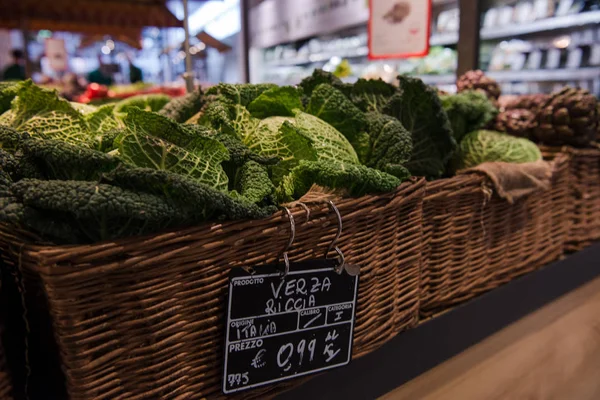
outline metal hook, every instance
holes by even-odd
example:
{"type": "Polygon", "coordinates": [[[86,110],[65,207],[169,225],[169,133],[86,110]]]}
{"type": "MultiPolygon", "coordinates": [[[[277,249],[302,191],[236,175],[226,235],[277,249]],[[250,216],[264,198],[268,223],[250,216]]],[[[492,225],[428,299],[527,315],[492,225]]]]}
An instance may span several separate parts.
{"type": "Polygon", "coordinates": [[[311,213],[309,207],[304,203],[300,202],[296,203],[301,206],[306,212],[306,219],[305,223],[307,223],[310,221],[311,213]]]}
{"type": "Polygon", "coordinates": [[[288,274],[290,269],[290,265],[288,255],[288,251],[292,245],[294,241],[295,237],[295,221],[293,215],[287,207],[284,208],[288,216],[288,219],[290,223],[290,235],[289,240],[284,250],[282,255],[285,263],[285,268],[283,273],[282,278],[285,278],[288,274]]]}
{"type": "Polygon", "coordinates": [[[343,228],[341,215],[338,209],[332,201],[328,200],[327,202],[330,208],[335,212],[338,222],[338,228],[337,233],[332,242],[327,249],[325,255],[325,257],[327,260],[329,252],[333,249],[335,250],[339,257],[340,262],[338,266],[334,269],[339,275],[342,272],[345,264],[345,258],[341,250],[336,244],[340,237],[342,233],[342,228],[343,228]]]}

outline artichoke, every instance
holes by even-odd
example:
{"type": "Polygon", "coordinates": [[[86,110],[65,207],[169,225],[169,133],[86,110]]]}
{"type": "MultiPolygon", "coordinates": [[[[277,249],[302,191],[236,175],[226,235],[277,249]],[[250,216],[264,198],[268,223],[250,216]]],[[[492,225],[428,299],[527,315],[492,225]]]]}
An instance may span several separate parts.
{"type": "Polygon", "coordinates": [[[468,71],[457,79],[457,91],[460,92],[468,90],[482,90],[492,102],[496,105],[501,92],[500,87],[495,80],[487,76],[480,70],[473,71],[468,71]]]}
{"type": "Polygon", "coordinates": [[[526,95],[512,96],[503,101],[503,98],[500,98],[501,107],[505,110],[518,109],[525,109],[537,113],[539,109],[548,99],[549,95],[545,94],[530,94],[526,95]]]}
{"type": "Polygon", "coordinates": [[[532,136],[533,130],[537,125],[537,117],[535,113],[525,109],[511,109],[498,114],[491,124],[492,129],[498,131],[507,133],[514,136],[529,138],[532,136]]]}
{"type": "Polygon", "coordinates": [[[538,125],[534,131],[535,137],[542,143],[553,145],[561,145],[566,144],[576,146],[585,146],[594,141],[597,137],[600,120],[598,102],[596,98],[588,90],[566,87],[561,90],[550,95],[540,108],[538,116],[538,125]]]}

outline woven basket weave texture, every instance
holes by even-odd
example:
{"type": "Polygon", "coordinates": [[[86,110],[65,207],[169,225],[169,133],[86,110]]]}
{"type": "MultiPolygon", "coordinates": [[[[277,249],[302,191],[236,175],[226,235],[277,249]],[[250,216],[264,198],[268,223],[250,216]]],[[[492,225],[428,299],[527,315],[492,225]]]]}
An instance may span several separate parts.
{"type": "MultiPolygon", "coordinates": [[[[12,380],[10,375],[4,350],[3,340],[4,334],[4,325],[3,310],[0,310],[0,399],[12,399],[12,380]]],[[[2,274],[0,274],[0,295],[2,292],[2,274]]]]}
{"type": "Polygon", "coordinates": [[[569,252],[581,250],[596,241],[600,240],[600,149],[579,149],[567,146],[559,147],[540,146],[544,158],[551,160],[560,154],[566,154],[570,157],[569,178],[569,215],[570,225],[566,248],[569,252]]]}
{"type": "Polygon", "coordinates": [[[520,199],[511,204],[497,196],[488,179],[480,174],[461,175],[428,183],[423,206],[423,256],[421,302],[420,316],[426,318],[448,310],[459,304],[559,258],[563,253],[568,227],[566,203],[568,199],[567,175],[568,157],[561,157],[553,164],[552,189],[520,199]]]}
{"type": "MultiPolygon", "coordinates": [[[[144,237],[80,246],[56,246],[23,242],[24,238],[9,227],[0,225],[0,246],[19,264],[26,295],[41,289],[45,299],[44,305],[29,311],[30,318],[35,319],[37,314],[44,313],[51,319],[54,338],[59,349],[69,397],[73,399],[214,398],[220,397],[224,307],[230,269],[277,261],[288,239],[290,226],[284,211],[264,220],[220,223],[144,237]]],[[[358,357],[376,349],[400,331],[415,326],[418,320],[422,232],[421,223],[425,182],[421,179],[402,184],[394,193],[335,201],[343,220],[343,232],[339,243],[347,262],[361,266],[353,356],[358,357]]],[[[311,204],[309,221],[303,208],[295,206],[292,210],[296,225],[296,238],[289,256],[292,261],[322,257],[337,232],[337,220],[326,204],[311,204]]],[[[298,384],[301,379],[281,385],[234,396],[246,398],[270,396],[277,391],[298,384]]]]}

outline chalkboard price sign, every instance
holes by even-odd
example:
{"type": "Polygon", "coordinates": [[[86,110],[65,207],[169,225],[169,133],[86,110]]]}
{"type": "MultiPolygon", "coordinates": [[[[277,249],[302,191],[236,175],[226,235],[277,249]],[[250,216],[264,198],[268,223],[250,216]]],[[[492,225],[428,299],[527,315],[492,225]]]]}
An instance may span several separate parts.
{"type": "Polygon", "coordinates": [[[223,384],[223,392],[228,394],[346,365],[350,363],[358,282],[358,276],[351,276],[345,272],[339,274],[334,271],[335,260],[312,260],[291,264],[289,275],[284,277],[275,266],[259,267],[252,275],[240,269],[233,269],[230,278],[227,316],[223,384]]]}

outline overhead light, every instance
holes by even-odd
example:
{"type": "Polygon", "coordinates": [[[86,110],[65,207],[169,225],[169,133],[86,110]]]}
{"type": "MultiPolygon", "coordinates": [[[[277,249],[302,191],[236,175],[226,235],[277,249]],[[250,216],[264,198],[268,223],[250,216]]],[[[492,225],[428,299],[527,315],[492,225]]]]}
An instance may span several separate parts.
{"type": "Polygon", "coordinates": [[[195,47],[199,50],[201,51],[205,49],[206,47],[206,46],[203,42],[199,42],[195,47]]]}
{"type": "Polygon", "coordinates": [[[197,54],[199,50],[194,46],[192,47],[190,47],[189,52],[193,55],[197,54]]]}
{"type": "Polygon", "coordinates": [[[113,40],[110,39],[106,41],[106,48],[107,46],[110,50],[114,50],[115,46],[115,44],[113,40]]]}
{"type": "Polygon", "coordinates": [[[178,55],[178,57],[182,59],[185,58],[186,54],[184,51],[179,51],[177,55],[178,55]]]}
{"type": "Polygon", "coordinates": [[[103,47],[102,45],[101,52],[106,55],[107,55],[111,53],[111,49],[108,46],[104,45],[103,47]]]}

